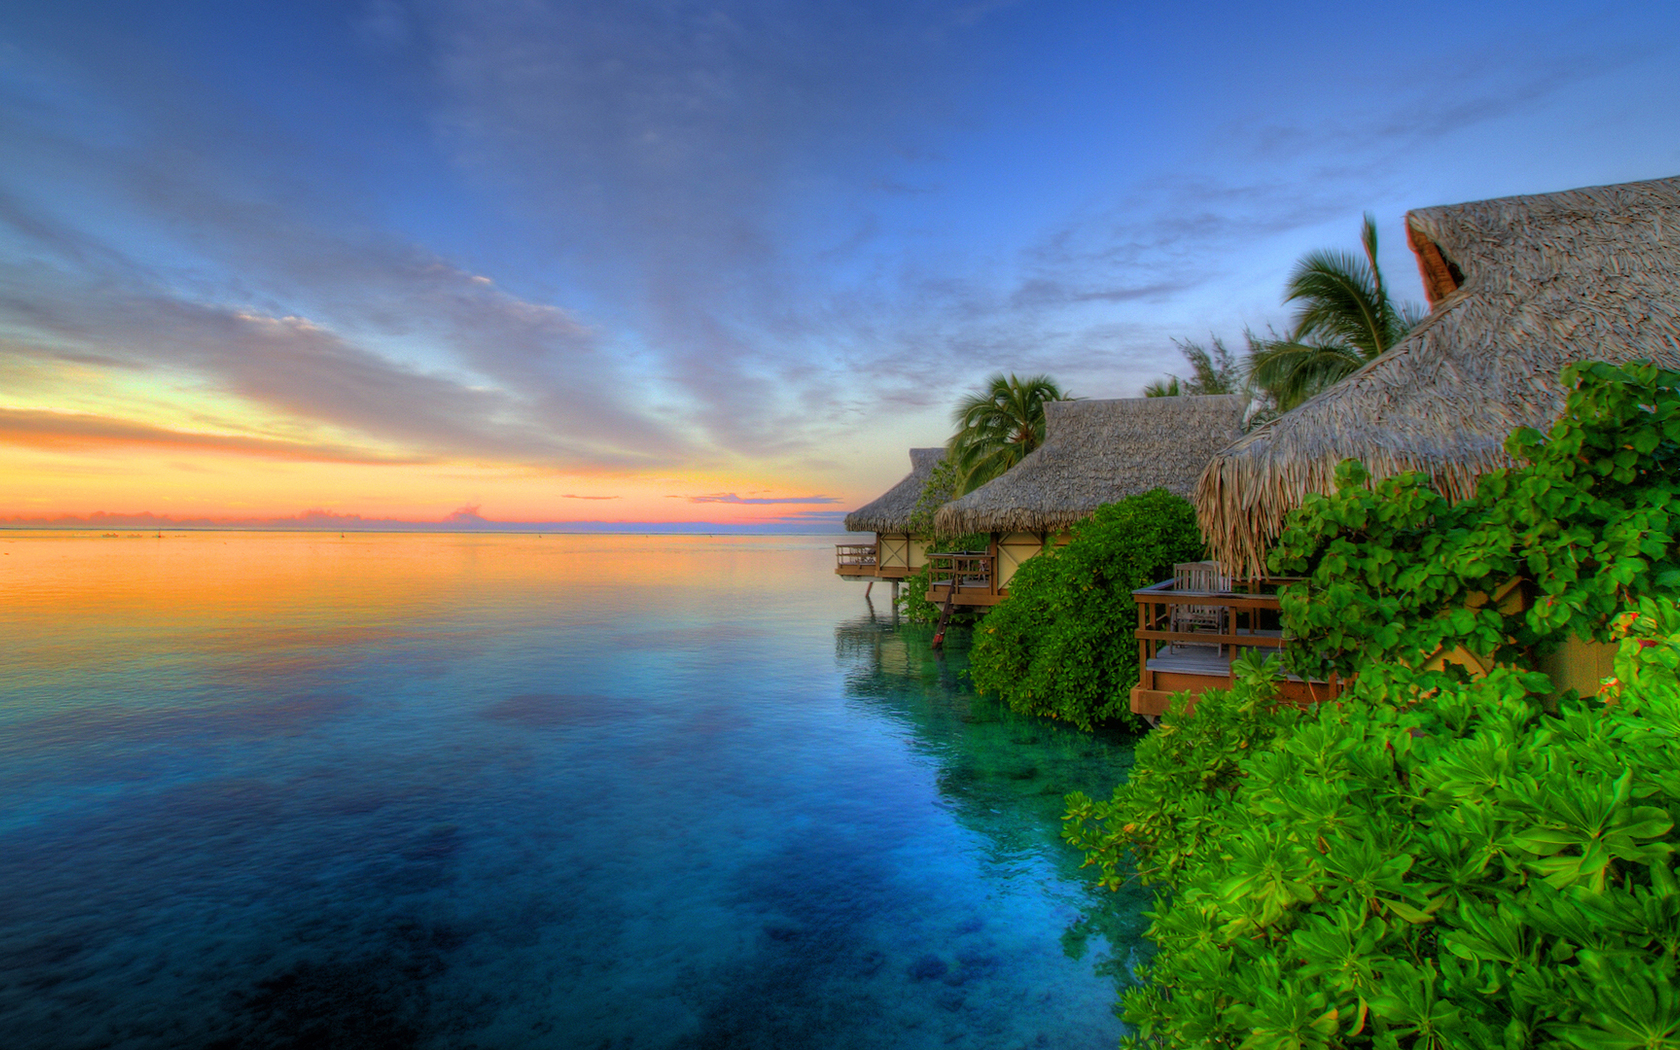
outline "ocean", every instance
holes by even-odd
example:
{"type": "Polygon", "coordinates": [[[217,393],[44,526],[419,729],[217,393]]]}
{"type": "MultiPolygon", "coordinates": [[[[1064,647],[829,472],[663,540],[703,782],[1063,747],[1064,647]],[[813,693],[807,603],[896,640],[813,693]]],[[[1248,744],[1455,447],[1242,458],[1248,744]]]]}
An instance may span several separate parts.
{"type": "Polygon", "coordinates": [[[834,577],[832,537],[572,536],[119,532],[0,532],[0,1046],[11,1048],[479,1047],[484,1048],[836,1047],[1113,1048],[1123,1029],[1111,1006],[1141,952],[1146,894],[1096,890],[1058,834],[1064,793],[1108,794],[1130,766],[1130,741],[1012,715],[968,686],[964,631],[935,655],[928,629],[895,622],[885,591],[834,577]]]}

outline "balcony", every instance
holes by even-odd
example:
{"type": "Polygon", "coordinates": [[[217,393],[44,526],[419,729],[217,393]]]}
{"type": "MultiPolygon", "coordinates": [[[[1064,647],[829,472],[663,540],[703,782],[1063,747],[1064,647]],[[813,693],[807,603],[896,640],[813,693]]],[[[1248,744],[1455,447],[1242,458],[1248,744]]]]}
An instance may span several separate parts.
{"type": "Polygon", "coordinates": [[[850,579],[863,578],[875,578],[878,560],[877,548],[875,544],[836,544],[836,572],[839,576],[850,579]]]}
{"type": "Polygon", "coordinates": [[[930,585],[926,600],[942,605],[948,601],[955,606],[989,606],[997,604],[1004,596],[996,586],[996,555],[990,551],[955,551],[951,552],[930,552],[926,555],[930,571],[930,585]]]}
{"type": "MultiPolygon", "coordinates": [[[[1221,578],[1209,562],[1176,567],[1175,578],[1132,592],[1137,605],[1140,682],[1131,692],[1131,711],[1152,719],[1165,712],[1174,693],[1188,692],[1197,697],[1207,688],[1229,688],[1236,683],[1230,668],[1234,657],[1252,649],[1279,653],[1288,645],[1282,631],[1277,589],[1286,579],[1234,582],[1221,578]]],[[[1303,706],[1335,697],[1339,683],[1308,681],[1290,675],[1279,682],[1281,700],[1303,706]]]]}

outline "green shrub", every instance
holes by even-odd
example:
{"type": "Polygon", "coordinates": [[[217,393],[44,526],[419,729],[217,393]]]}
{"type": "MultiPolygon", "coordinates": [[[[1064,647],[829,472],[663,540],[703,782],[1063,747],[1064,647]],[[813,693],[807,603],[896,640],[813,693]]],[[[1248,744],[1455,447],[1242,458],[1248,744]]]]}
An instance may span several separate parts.
{"type": "Polygon", "coordinates": [[[1366,669],[1348,697],[1317,714],[1266,710],[1270,675],[1248,672],[1235,691],[1205,694],[1191,718],[1175,710],[1140,748],[1135,776],[1106,804],[1071,795],[1066,834],[1113,883],[1126,859],[1171,889],[1158,900],[1149,935],[1160,949],[1123,1001],[1132,1046],[1284,1048],[1680,1048],[1680,898],[1673,869],[1680,791],[1680,614],[1649,600],[1618,656],[1615,704],[1567,699],[1556,716],[1545,713],[1534,697],[1548,686],[1543,675],[1502,668],[1477,681],[1441,685],[1404,668],[1366,669]]]}
{"type": "MultiPolygon", "coordinates": [[[[909,530],[912,535],[927,537],[928,551],[985,550],[990,542],[989,534],[949,535],[937,531],[933,523],[938,508],[956,497],[960,479],[957,469],[948,459],[942,458],[931,473],[910,515],[909,530]]],[[[913,623],[934,623],[940,618],[941,606],[927,600],[931,574],[930,567],[925,565],[906,577],[898,599],[899,608],[906,621],[913,623]]],[[[953,609],[951,623],[965,625],[973,623],[979,614],[971,607],[959,606],[953,609]]]]}
{"type": "Polygon", "coordinates": [[[1131,591],[1171,576],[1173,564],[1202,558],[1204,552],[1193,509],[1186,500],[1157,489],[1101,508],[1074,529],[1072,542],[1026,560],[1008,583],[1008,595],[978,625],[970,658],[972,679],[979,692],[998,696],[1016,711],[1059,718],[1089,730],[1096,721],[1129,716],[1129,690],[1137,683],[1136,608],[1131,591]]]}
{"type": "Polygon", "coordinates": [[[1475,497],[1452,506],[1418,474],[1400,474],[1367,487],[1368,473],[1353,460],[1338,467],[1339,492],[1330,497],[1311,495],[1290,518],[1270,563],[1274,573],[1309,577],[1281,593],[1285,626],[1299,642],[1291,659],[1298,671],[1325,678],[1331,670],[1346,676],[1371,661],[1418,663],[1439,649],[1462,647],[1502,665],[1525,666],[1569,635],[1603,640],[1610,615],[1656,588],[1673,591],[1680,582],[1675,542],[1680,474],[1680,374],[1645,365],[1587,364],[1566,368],[1563,380],[1574,387],[1564,415],[1545,438],[1530,428],[1513,433],[1506,449],[1527,464],[1482,477],[1475,497]],[[1503,614],[1489,603],[1469,609],[1472,599],[1516,578],[1531,600],[1526,610],[1503,614]]]}
{"type": "MultiPolygon", "coordinates": [[[[941,605],[927,600],[931,571],[929,566],[925,565],[905,577],[899,596],[899,606],[904,619],[911,623],[928,624],[937,622],[941,613],[941,605]]],[[[954,606],[950,623],[958,625],[971,625],[979,615],[972,606],[954,606]]]]}
{"type": "Polygon", "coordinates": [[[1241,761],[1269,742],[1284,723],[1299,715],[1295,708],[1278,709],[1272,663],[1265,663],[1252,651],[1234,661],[1241,687],[1230,691],[1209,689],[1199,700],[1194,719],[1185,715],[1189,693],[1179,694],[1159,725],[1137,743],[1131,775],[1110,803],[1094,803],[1082,793],[1070,796],[1063,836],[1087,854],[1087,865],[1099,867],[1099,884],[1116,891],[1129,880],[1132,868],[1144,885],[1180,876],[1187,863],[1211,849],[1210,835],[1223,829],[1217,814],[1238,786],[1241,761]]]}
{"type": "Polygon", "coordinates": [[[1246,658],[1237,689],[1204,693],[1191,717],[1178,705],[1139,748],[1131,779],[1105,804],[1070,795],[1065,835],[1114,887],[1130,868],[1163,887],[1150,933],[1160,950],[1123,1002],[1135,1046],[1281,1048],[1680,1048],[1680,890],[1672,867],[1680,802],[1680,580],[1671,515],[1680,458],[1680,374],[1641,365],[1566,369],[1573,390],[1564,416],[1547,437],[1522,430],[1506,446],[1527,464],[1484,478],[1474,499],[1452,506],[1413,474],[1367,486],[1358,464],[1343,464],[1338,494],[1310,500],[1291,518],[1271,567],[1310,576],[1284,594],[1285,625],[1296,640],[1297,668],[1353,675],[1350,691],[1314,712],[1276,710],[1270,670],[1246,658]],[[1552,683],[1530,669],[1534,657],[1569,634],[1606,640],[1627,633],[1601,700],[1548,700],[1552,683]],[[1472,681],[1462,668],[1420,671],[1426,656],[1459,645],[1494,660],[1492,673],[1472,681]],[[1527,591],[1527,608],[1507,613],[1472,600],[1513,579],[1527,591]]]}

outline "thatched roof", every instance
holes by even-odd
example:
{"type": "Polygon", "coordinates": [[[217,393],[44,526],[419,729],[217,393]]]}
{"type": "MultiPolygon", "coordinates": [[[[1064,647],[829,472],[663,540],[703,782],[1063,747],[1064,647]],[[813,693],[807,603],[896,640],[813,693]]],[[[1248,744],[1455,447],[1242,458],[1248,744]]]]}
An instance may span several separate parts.
{"type": "Polygon", "coordinates": [[[1258,574],[1287,514],[1307,493],[1332,491],[1334,466],[1345,458],[1359,457],[1377,478],[1408,469],[1428,472],[1441,492],[1454,500],[1473,494],[1478,476],[1512,463],[1502,447],[1511,430],[1524,425],[1545,429],[1560,416],[1567,398],[1558,373],[1570,361],[1650,359],[1673,369],[1680,361],[1680,177],[1431,208],[1407,214],[1408,238],[1418,256],[1433,312],[1408,338],[1349,378],[1240,440],[1210,463],[1195,497],[1201,524],[1213,555],[1236,572],[1258,574]]]}
{"type": "Polygon", "coordinates": [[[877,499],[847,515],[844,527],[849,531],[888,533],[908,531],[911,515],[929,477],[945,454],[944,447],[911,449],[909,453],[912,465],[912,472],[877,499]]]}
{"type": "Polygon", "coordinates": [[[1003,475],[939,509],[935,521],[939,532],[954,534],[989,532],[1057,532],[1089,516],[1098,506],[1161,487],[1185,497],[1191,496],[1197,478],[1211,457],[1238,437],[1248,399],[1235,395],[1221,395],[1050,402],[1046,406],[1046,442],[1003,475]]]}

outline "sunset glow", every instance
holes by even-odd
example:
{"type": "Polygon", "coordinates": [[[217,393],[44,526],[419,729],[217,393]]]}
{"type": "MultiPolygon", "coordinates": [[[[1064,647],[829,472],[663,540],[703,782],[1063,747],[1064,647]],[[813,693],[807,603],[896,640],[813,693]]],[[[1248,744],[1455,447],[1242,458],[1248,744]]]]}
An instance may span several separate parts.
{"type": "Polygon", "coordinates": [[[1362,212],[1378,217],[1384,266],[1401,298],[1422,298],[1400,219],[1412,207],[1670,175],[1680,169],[1676,12],[1642,5],[1413,5],[1403,12],[1216,4],[1193,15],[1096,4],[637,5],[365,0],[355,3],[9,4],[0,19],[0,521],[18,526],[96,514],[288,521],[312,511],[382,520],[673,523],[825,529],[903,476],[907,449],[944,441],[954,400],[994,370],[1052,374],[1079,397],[1125,397],[1182,363],[1174,343],[1284,324],[1283,275],[1304,249],[1351,245],[1362,212]]]}

